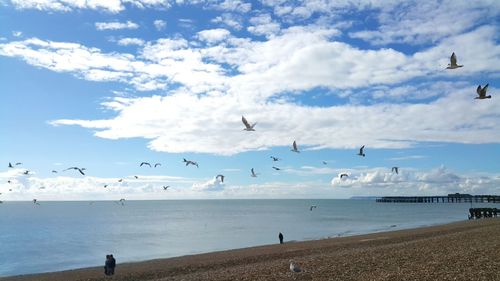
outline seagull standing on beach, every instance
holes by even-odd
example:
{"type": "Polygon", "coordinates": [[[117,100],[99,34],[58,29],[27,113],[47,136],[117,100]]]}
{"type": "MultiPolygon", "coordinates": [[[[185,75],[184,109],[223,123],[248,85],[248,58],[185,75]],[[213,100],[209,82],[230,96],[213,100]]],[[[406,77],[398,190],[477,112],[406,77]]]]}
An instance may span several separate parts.
{"type": "Polygon", "coordinates": [[[291,260],[290,261],[290,270],[295,273],[302,272],[303,270],[291,260]]]}
{"type": "Polygon", "coordinates": [[[399,168],[397,167],[392,167],[391,171],[396,173],[397,175],[398,173],[399,168]]]}
{"type": "Polygon", "coordinates": [[[478,85],[476,92],[477,90],[478,97],[474,98],[477,99],[482,99],[491,98],[491,95],[486,96],[486,94],[489,84],[486,84],[482,89],[480,84],[479,87],[478,85]]]}
{"type": "Polygon", "coordinates": [[[254,168],[251,168],[251,176],[253,177],[257,177],[257,175],[254,170],[254,168]]]}
{"type": "Polygon", "coordinates": [[[446,69],[454,69],[459,68],[464,66],[462,65],[458,65],[457,63],[457,59],[455,53],[453,52],[450,58],[450,63],[446,69]]]}
{"type": "Polygon", "coordinates": [[[198,163],[194,161],[188,160],[187,161],[184,157],[183,162],[187,163],[186,164],[186,166],[190,165],[197,166],[195,167],[199,168],[198,163]]]}
{"type": "Polygon", "coordinates": [[[293,141],[295,142],[293,142],[291,151],[293,152],[300,153],[300,150],[299,152],[298,147],[295,140],[293,141]]]}
{"type": "Polygon", "coordinates": [[[258,123],[253,123],[251,126],[250,124],[243,115],[242,117],[242,121],[245,126],[246,127],[242,130],[249,131],[255,131],[254,126],[258,123]]]}
{"type": "Polygon", "coordinates": [[[77,170],[83,175],[84,175],[86,174],[82,171],[86,170],[85,168],[71,167],[68,168],[62,171],[65,171],[73,169],[73,170],[77,170]]]}
{"type": "Polygon", "coordinates": [[[220,178],[220,180],[223,184],[224,181],[224,178],[225,176],[221,174],[220,174],[216,176],[216,179],[220,178]]]}
{"type": "Polygon", "coordinates": [[[364,144],[359,150],[359,153],[357,155],[364,157],[365,157],[365,155],[363,151],[365,146],[364,144]]]}

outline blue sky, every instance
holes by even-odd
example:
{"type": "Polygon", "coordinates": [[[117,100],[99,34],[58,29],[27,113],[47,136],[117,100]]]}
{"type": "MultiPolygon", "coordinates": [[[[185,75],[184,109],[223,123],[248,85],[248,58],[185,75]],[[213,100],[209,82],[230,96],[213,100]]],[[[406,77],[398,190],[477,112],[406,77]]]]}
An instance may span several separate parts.
{"type": "Polygon", "coordinates": [[[357,195],[444,194],[455,192],[499,194],[500,185],[500,103],[497,86],[500,81],[499,4],[494,1],[338,1],[234,0],[211,1],[123,0],[85,2],[69,0],[0,1],[0,143],[2,150],[0,157],[0,200],[49,200],[214,198],[346,198],[357,195]],[[476,86],[488,84],[492,99],[476,100],[476,86]],[[456,52],[461,69],[445,70],[452,52],[456,52]],[[242,115],[252,123],[256,121],[255,132],[243,131],[242,115]],[[71,166],[86,167],[86,177],[64,169],[71,166]],[[139,167],[141,161],[163,164],[159,169],[139,167]],[[182,158],[199,162],[199,168],[183,166],[182,158]],[[300,155],[289,151],[294,140],[299,144],[300,155]],[[364,144],[366,157],[355,155],[364,144]],[[7,168],[9,162],[23,162],[14,168],[7,168]],[[226,175],[224,183],[215,178],[216,174],[226,175]],[[391,173],[392,166],[400,167],[400,174],[391,173]],[[283,159],[277,162],[270,160],[271,154],[283,159]],[[258,177],[250,177],[251,167],[258,173],[258,177]],[[349,173],[349,178],[339,179],[340,173],[349,173]]]}

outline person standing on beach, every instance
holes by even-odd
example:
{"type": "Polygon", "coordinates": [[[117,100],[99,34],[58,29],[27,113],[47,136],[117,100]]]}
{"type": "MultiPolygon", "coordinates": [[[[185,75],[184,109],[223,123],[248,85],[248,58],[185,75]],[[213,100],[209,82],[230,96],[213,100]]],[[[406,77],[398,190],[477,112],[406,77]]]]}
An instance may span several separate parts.
{"type": "Polygon", "coordinates": [[[112,254],[110,256],[110,275],[114,275],[114,271],[116,266],[116,261],[112,254]]]}
{"type": "Polygon", "coordinates": [[[104,267],[104,271],[105,275],[111,275],[111,263],[112,263],[110,255],[106,255],[105,265],[104,267]]]}
{"type": "Polygon", "coordinates": [[[280,241],[280,245],[281,244],[285,243],[283,241],[284,238],[282,233],[280,232],[278,236],[280,241]]]}

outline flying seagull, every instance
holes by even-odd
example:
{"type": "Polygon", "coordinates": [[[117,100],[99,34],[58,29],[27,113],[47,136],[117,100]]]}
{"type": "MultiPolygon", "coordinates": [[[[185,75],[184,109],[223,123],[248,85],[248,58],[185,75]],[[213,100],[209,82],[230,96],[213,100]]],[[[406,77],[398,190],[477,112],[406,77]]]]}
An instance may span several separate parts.
{"type": "Polygon", "coordinates": [[[16,167],[18,165],[22,165],[22,163],[20,162],[15,163],[16,167]]]}
{"type": "Polygon", "coordinates": [[[273,166],[272,168],[276,170],[282,170],[280,168],[273,166]]]}
{"type": "Polygon", "coordinates": [[[348,177],[349,175],[345,173],[343,173],[339,175],[340,179],[342,179],[344,177],[348,177]]]}
{"type": "Polygon", "coordinates": [[[314,210],[313,209],[313,208],[317,208],[317,206],[315,205],[311,205],[310,207],[310,211],[314,210]]]}
{"type": "Polygon", "coordinates": [[[141,162],[140,167],[143,167],[141,166],[146,165],[150,167],[151,169],[151,164],[147,162],[141,162]]]}
{"type": "Polygon", "coordinates": [[[194,161],[188,160],[187,161],[184,157],[183,162],[187,163],[186,164],[186,166],[191,165],[195,166],[199,168],[198,163],[194,161]]]}
{"type": "Polygon", "coordinates": [[[13,167],[11,163],[10,161],[8,167],[10,168],[14,168],[13,167]]]}
{"type": "Polygon", "coordinates": [[[391,171],[396,173],[397,175],[398,173],[399,168],[397,167],[392,167],[391,171]]]}
{"type": "Polygon", "coordinates": [[[163,189],[166,190],[171,186],[163,186],[163,189]]]}
{"type": "Polygon", "coordinates": [[[301,272],[303,270],[291,260],[290,261],[290,270],[295,273],[301,272]]]}
{"type": "Polygon", "coordinates": [[[59,173],[55,170],[52,170],[52,173],[59,173]]]}
{"type": "Polygon", "coordinates": [[[161,163],[157,163],[153,166],[156,168],[157,166],[161,166],[161,163]]]}
{"type": "Polygon", "coordinates": [[[83,175],[85,175],[85,173],[83,172],[85,169],[86,168],[71,167],[68,168],[64,170],[64,171],[72,169],[77,170],[83,175]]]}
{"type": "Polygon", "coordinates": [[[269,157],[274,161],[277,161],[282,160],[280,158],[272,156],[269,157]]]}
{"type": "Polygon", "coordinates": [[[365,146],[364,144],[360,149],[358,154],[357,155],[365,157],[365,155],[363,151],[365,146]]]}
{"type": "Polygon", "coordinates": [[[134,175],[135,179],[138,179],[138,176],[135,175],[135,177],[134,175]]]}
{"type": "Polygon", "coordinates": [[[447,69],[454,69],[459,68],[464,66],[462,65],[458,65],[457,63],[457,59],[455,53],[453,52],[450,58],[450,65],[449,63],[447,69]]]}
{"type": "Polygon", "coordinates": [[[242,117],[242,121],[245,126],[246,127],[242,130],[249,131],[255,131],[254,126],[258,123],[253,123],[251,126],[250,124],[243,115],[242,117]]]}
{"type": "Polygon", "coordinates": [[[105,183],[104,188],[107,188],[109,186],[106,184],[105,183]]]}
{"type": "Polygon", "coordinates": [[[33,203],[39,205],[40,205],[37,201],[37,199],[33,199],[33,203]]]}
{"type": "Polygon", "coordinates": [[[124,179],[119,179],[118,182],[122,182],[123,180],[124,179]]]}
{"type": "Polygon", "coordinates": [[[299,152],[295,139],[294,142],[293,142],[291,151],[293,152],[300,153],[300,150],[299,152]]]}
{"type": "Polygon", "coordinates": [[[224,181],[224,178],[225,176],[221,174],[220,174],[216,176],[216,180],[218,178],[220,178],[220,180],[223,184],[224,181]]]}
{"type": "Polygon", "coordinates": [[[254,170],[254,168],[251,168],[251,176],[253,177],[257,177],[257,175],[254,170]]]}
{"type": "Polygon", "coordinates": [[[13,182],[10,180],[6,181],[10,184],[13,182]]]}
{"type": "Polygon", "coordinates": [[[491,98],[491,95],[486,96],[486,94],[489,84],[486,84],[482,89],[480,85],[478,86],[476,92],[477,90],[478,97],[474,98],[477,99],[482,99],[491,98]]]}
{"type": "Polygon", "coordinates": [[[28,175],[29,174],[29,170],[25,170],[27,171],[23,172],[24,175],[28,175]]]}
{"type": "Polygon", "coordinates": [[[124,206],[125,199],[121,198],[123,199],[121,199],[117,202],[121,203],[122,206],[124,206]]]}
{"type": "Polygon", "coordinates": [[[323,161],[321,162],[325,165],[329,164],[325,161],[323,161]]]}

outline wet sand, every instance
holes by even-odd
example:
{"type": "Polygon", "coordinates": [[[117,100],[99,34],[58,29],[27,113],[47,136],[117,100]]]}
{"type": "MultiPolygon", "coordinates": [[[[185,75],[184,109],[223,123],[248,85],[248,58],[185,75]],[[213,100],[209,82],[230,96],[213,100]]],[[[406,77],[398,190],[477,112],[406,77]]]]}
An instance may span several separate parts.
{"type": "Polygon", "coordinates": [[[102,280],[156,281],[177,280],[356,280],[459,280],[468,281],[473,280],[500,281],[500,218],[461,222],[430,227],[320,240],[280,244],[195,255],[133,263],[118,263],[115,276],[111,277],[104,276],[102,266],[59,272],[1,278],[0,280],[18,281],[31,280],[43,281],[102,280]],[[290,258],[306,271],[298,273],[292,273],[289,268],[290,258]]]}

